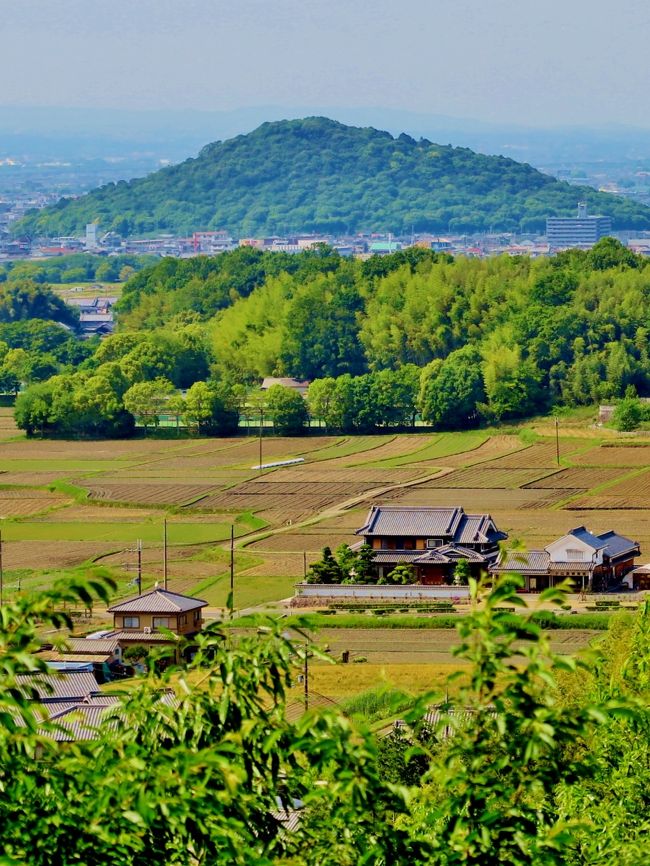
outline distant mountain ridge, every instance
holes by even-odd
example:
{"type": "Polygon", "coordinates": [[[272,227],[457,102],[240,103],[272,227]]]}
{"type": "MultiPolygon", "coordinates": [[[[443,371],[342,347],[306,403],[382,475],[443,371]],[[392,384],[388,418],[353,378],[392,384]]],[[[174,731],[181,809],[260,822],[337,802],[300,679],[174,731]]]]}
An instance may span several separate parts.
{"type": "Polygon", "coordinates": [[[98,220],[102,230],[114,230],[125,236],[167,232],[186,235],[193,231],[225,228],[237,236],[303,232],[410,231],[455,232],[493,230],[530,231],[543,230],[547,215],[573,215],[579,199],[587,202],[592,213],[601,212],[611,216],[615,228],[650,229],[650,208],[586,187],[571,186],[506,157],[480,155],[468,149],[436,144],[402,134],[396,137],[371,127],[352,127],[320,116],[305,119],[264,123],[253,132],[204,147],[198,156],[139,179],[107,185],[75,200],[63,200],[51,207],[29,215],[16,226],[16,232],[41,236],[80,233],[87,222],[98,220]]]}

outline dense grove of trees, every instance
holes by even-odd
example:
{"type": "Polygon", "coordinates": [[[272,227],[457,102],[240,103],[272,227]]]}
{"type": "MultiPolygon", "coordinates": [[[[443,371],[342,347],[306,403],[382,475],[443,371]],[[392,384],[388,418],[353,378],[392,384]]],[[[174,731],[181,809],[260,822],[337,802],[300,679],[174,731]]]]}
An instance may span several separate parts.
{"type": "Polygon", "coordinates": [[[101,282],[115,282],[128,278],[131,274],[156,261],[156,256],[122,254],[107,256],[84,253],[70,253],[72,254],[53,257],[43,261],[11,260],[0,264],[0,282],[30,280],[36,283],[80,283],[96,281],[101,282]]]}
{"type": "Polygon", "coordinates": [[[349,127],[325,118],[313,117],[308,119],[266,123],[250,134],[206,146],[197,157],[129,182],[111,183],[87,195],[31,213],[14,227],[17,233],[52,235],[79,233],[87,222],[98,220],[102,227],[126,236],[167,231],[186,235],[196,230],[227,229],[239,236],[302,232],[405,231],[465,232],[491,229],[520,231],[543,230],[547,215],[574,215],[578,199],[586,201],[594,212],[610,214],[617,228],[650,228],[650,210],[642,205],[585,187],[576,188],[512,160],[415,139],[403,134],[397,138],[374,129],[349,127]]]}
{"type": "MultiPolygon", "coordinates": [[[[188,671],[172,667],[161,673],[155,669],[133,681],[103,721],[84,714],[78,722],[96,728],[94,736],[74,742],[55,742],[59,722],[40,715],[22,676],[50,672],[37,652],[60,628],[72,626],[64,608],[109,599],[109,587],[98,581],[84,585],[70,580],[50,592],[4,604],[0,626],[0,818],[3,864],[14,866],[82,863],[88,866],[184,866],[188,863],[221,866],[503,866],[637,866],[650,862],[650,721],[650,603],[635,615],[616,615],[596,650],[582,661],[555,654],[533,611],[523,609],[514,582],[501,582],[459,621],[456,656],[465,669],[463,680],[450,680],[452,703],[440,695],[402,702],[399,714],[406,726],[392,733],[345,717],[337,707],[299,712],[292,700],[308,647],[291,641],[279,620],[252,634],[236,636],[215,622],[200,637],[188,671]],[[439,724],[425,722],[426,709],[437,700],[441,713],[439,724]],[[295,819],[289,830],[282,824],[287,809],[295,819]]],[[[542,594],[541,603],[563,603],[563,595],[553,589],[542,594]]],[[[469,588],[476,602],[484,593],[472,580],[469,588]]]]}
{"type": "MultiPolygon", "coordinates": [[[[298,255],[264,253],[247,248],[212,258],[164,260],[137,273],[124,287],[117,333],[98,343],[76,341],[74,332],[46,319],[22,319],[31,314],[63,320],[67,314],[46,287],[10,282],[0,289],[0,374],[14,375],[8,391],[56,376],[106,378],[122,409],[155,425],[157,412],[127,409],[125,393],[138,384],[136,407],[144,394],[171,414],[186,416],[187,402],[179,409],[178,392],[200,382],[220,396],[212,416],[190,425],[200,430],[233,429],[237,415],[260,416],[258,387],[263,376],[288,376],[312,380],[306,403],[280,386],[266,394],[264,413],[282,433],[300,433],[309,416],[330,431],[358,432],[413,425],[417,417],[437,429],[455,429],[543,413],[556,406],[585,405],[627,397],[633,410],[624,425],[646,417],[634,401],[650,394],[650,261],[635,255],[613,239],[603,239],[590,252],[570,251],[546,260],[504,256],[486,260],[456,259],[419,248],[362,261],[343,259],[326,247],[298,255]]],[[[28,389],[19,399],[21,423],[32,431],[63,428],[27,422],[33,393],[28,389]]],[[[42,401],[55,385],[47,382],[38,391],[42,401]]]]}

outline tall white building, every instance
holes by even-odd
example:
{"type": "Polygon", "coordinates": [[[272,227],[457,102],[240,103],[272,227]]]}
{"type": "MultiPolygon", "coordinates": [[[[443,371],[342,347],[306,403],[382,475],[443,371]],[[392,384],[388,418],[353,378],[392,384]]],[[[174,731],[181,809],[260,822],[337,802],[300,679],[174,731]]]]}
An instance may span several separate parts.
{"type": "Polygon", "coordinates": [[[586,203],[582,202],[578,206],[578,212],[577,217],[548,217],[546,223],[546,233],[548,242],[551,249],[559,249],[573,247],[587,247],[592,246],[603,237],[610,235],[612,230],[610,217],[599,215],[589,217],[586,203]]]}
{"type": "Polygon", "coordinates": [[[91,223],[86,225],[85,232],[85,247],[87,250],[92,249],[96,249],[98,245],[97,240],[97,223],[91,223]]]}

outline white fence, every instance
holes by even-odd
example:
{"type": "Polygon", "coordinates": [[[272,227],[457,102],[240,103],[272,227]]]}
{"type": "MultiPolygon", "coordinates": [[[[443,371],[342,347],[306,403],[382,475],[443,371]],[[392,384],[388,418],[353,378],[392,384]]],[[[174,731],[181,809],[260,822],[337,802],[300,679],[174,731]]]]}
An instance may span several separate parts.
{"type": "Polygon", "coordinates": [[[425,600],[438,598],[447,600],[460,599],[465,599],[469,597],[469,588],[465,586],[394,585],[369,585],[353,584],[345,585],[300,583],[295,586],[296,596],[306,598],[351,599],[363,600],[368,599],[389,599],[393,600],[410,599],[418,599],[425,600]]]}

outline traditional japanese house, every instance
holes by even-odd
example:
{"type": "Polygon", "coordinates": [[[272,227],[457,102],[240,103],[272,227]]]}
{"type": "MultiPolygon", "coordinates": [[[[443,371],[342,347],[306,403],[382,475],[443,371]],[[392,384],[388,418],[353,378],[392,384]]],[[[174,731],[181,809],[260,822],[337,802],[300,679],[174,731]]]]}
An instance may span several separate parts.
{"type": "Polygon", "coordinates": [[[398,565],[405,563],[412,565],[418,582],[427,585],[440,585],[452,582],[455,569],[460,560],[467,561],[471,574],[476,575],[486,571],[497,559],[499,552],[499,542],[507,538],[507,534],[499,531],[489,514],[466,514],[462,507],[377,506],[371,507],[364,525],[354,533],[364,538],[355,547],[365,543],[371,547],[378,578],[384,577],[398,565]]]}
{"type": "Polygon", "coordinates": [[[579,526],[541,550],[519,551],[513,550],[505,551],[490,569],[492,574],[519,573],[524,579],[524,591],[536,592],[555,585],[564,580],[571,580],[577,589],[603,590],[619,584],[627,574],[633,570],[635,557],[640,555],[639,543],[612,531],[596,535],[590,532],[583,526],[579,526]]]}

